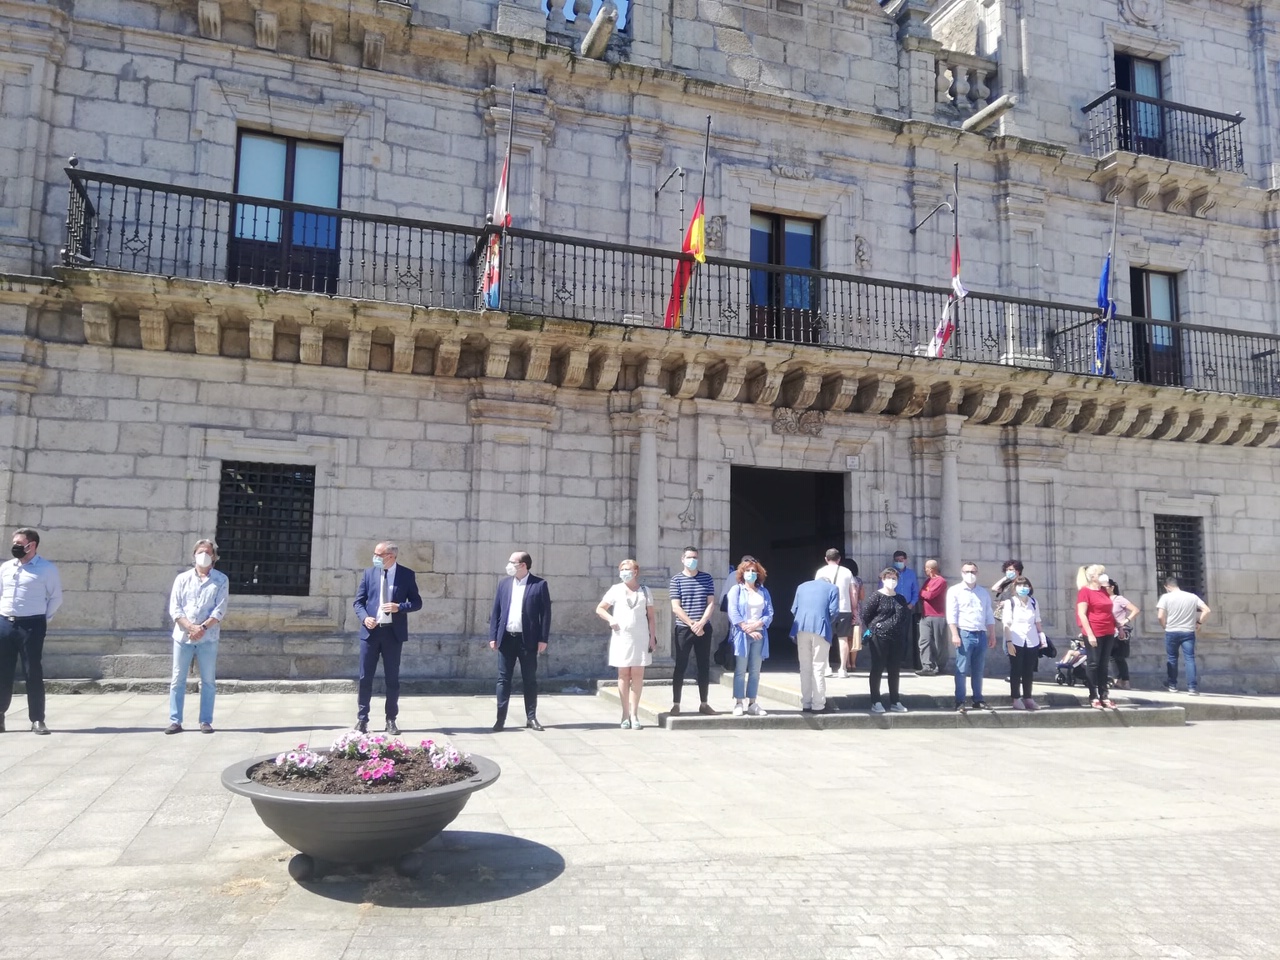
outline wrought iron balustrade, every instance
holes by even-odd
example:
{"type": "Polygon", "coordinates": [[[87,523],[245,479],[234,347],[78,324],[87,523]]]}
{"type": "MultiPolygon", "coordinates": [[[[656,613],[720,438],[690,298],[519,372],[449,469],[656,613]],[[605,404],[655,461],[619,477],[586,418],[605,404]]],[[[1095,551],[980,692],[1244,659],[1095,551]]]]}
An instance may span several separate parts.
{"type": "Polygon", "coordinates": [[[1097,158],[1117,150],[1162,158],[1206,168],[1236,172],[1245,171],[1241,127],[1244,118],[1238,113],[1231,115],[1188,106],[1113,88],[1084,106],[1090,154],[1097,158]]]}
{"type": "MultiPolygon", "coordinates": [[[[453,309],[480,309],[478,258],[492,228],[472,228],[253,198],[68,169],[71,180],[64,264],[453,309]]],[[[948,288],[710,257],[695,270],[680,328],[687,332],[923,357],[947,301],[948,288]]],[[[510,228],[501,234],[501,308],[520,315],[662,328],[680,253],[510,228]]],[[[1280,396],[1280,336],[1119,316],[1110,323],[1110,360],[1117,379],[1229,393],[1280,396]]],[[[1097,308],[971,292],[959,305],[946,358],[1083,375],[1093,374],[1097,308]]]]}

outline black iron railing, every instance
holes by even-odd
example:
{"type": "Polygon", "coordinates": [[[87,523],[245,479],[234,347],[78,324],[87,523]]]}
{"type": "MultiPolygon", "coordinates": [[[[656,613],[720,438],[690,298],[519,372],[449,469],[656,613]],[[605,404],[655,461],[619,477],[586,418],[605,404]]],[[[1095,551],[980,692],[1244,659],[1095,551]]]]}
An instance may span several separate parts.
{"type": "MultiPolygon", "coordinates": [[[[491,230],[372,215],[182,188],[72,169],[65,264],[457,309],[480,309],[480,251],[491,230]]],[[[947,301],[948,288],[714,258],[696,268],[679,328],[688,332],[924,357],[947,301]]],[[[681,254],[509,228],[501,236],[500,308],[513,313],[612,324],[663,327],[681,254]]],[[[1119,317],[1111,321],[1109,358],[1117,379],[1232,393],[1280,396],[1280,337],[1195,325],[1119,317]]],[[[956,329],[945,352],[946,358],[1086,375],[1094,373],[1097,309],[973,292],[956,309],[956,329]]]]}
{"type": "Polygon", "coordinates": [[[1112,89],[1083,107],[1091,156],[1100,157],[1117,150],[1152,156],[1212,169],[1244,172],[1244,162],[1241,126],[1244,118],[1238,113],[1231,115],[1205,110],[1116,89],[1112,89]]]}

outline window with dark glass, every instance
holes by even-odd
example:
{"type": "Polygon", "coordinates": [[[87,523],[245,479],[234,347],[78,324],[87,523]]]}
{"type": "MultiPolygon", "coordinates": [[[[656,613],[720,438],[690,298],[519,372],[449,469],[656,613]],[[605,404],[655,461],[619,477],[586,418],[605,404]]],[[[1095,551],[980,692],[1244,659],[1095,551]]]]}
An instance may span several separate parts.
{"type": "Polygon", "coordinates": [[[231,594],[306,596],[309,592],[310,564],[315,487],[315,468],[311,466],[223,461],[221,471],[216,537],[220,551],[219,568],[229,577],[231,594]]]}
{"type": "Polygon", "coordinates": [[[1120,143],[1120,149],[1149,156],[1165,156],[1164,130],[1165,126],[1161,106],[1140,98],[1162,100],[1161,62],[1118,52],[1115,57],[1116,89],[1135,96],[1118,98],[1120,143]]]}
{"type": "Polygon", "coordinates": [[[1183,380],[1181,336],[1175,325],[1178,320],[1177,275],[1134,268],[1130,270],[1132,316],[1164,322],[1157,324],[1135,323],[1133,337],[1135,379],[1143,382],[1160,385],[1182,385],[1183,380]]]}
{"type": "Polygon", "coordinates": [[[1203,519],[1197,516],[1157,515],[1154,518],[1157,585],[1157,592],[1162,592],[1166,578],[1174,576],[1182,590],[1197,594],[1203,599],[1206,595],[1204,551],[1203,519]]]}
{"type": "Polygon", "coordinates": [[[789,268],[816,270],[819,266],[819,225],[816,221],[776,214],[753,212],[751,216],[750,260],[754,263],[769,266],[751,269],[750,276],[751,337],[800,342],[818,342],[820,314],[818,277],[789,268]]]}
{"type": "Polygon", "coordinates": [[[341,146],[241,130],[237,150],[236,193],[277,203],[237,203],[234,208],[228,260],[228,280],[256,285],[328,293],[336,293],[339,241],[339,218],[329,214],[295,208],[293,204],[337,209],[340,198],[341,146]]]}

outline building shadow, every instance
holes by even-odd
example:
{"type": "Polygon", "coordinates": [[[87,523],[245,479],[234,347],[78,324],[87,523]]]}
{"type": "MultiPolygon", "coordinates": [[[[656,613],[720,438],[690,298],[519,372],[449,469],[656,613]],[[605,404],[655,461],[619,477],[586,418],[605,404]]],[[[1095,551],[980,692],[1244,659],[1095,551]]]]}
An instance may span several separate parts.
{"type": "Polygon", "coordinates": [[[299,884],[316,895],[342,902],[408,909],[456,907],[503,900],[526,894],[555,880],[564,872],[565,860],[553,849],[532,841],[503,834],[447,830],[420,849],[425,865],[415,877],[400,877],[391,865],[367,866],[326,865],[321,877],[299,884]]]}

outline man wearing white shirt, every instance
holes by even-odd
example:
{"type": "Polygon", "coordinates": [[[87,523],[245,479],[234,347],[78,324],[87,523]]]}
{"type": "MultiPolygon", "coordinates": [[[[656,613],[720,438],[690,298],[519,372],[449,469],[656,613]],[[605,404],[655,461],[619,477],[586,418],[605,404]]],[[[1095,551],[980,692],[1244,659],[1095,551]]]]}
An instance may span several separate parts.
{"type": "Polygon", "coordinates": [[[165,734],[182,733],[187,678],[194,658],[198,666],[200,678],[199,726],[202,733],[213,734],[212,721],[216,690],[216,663],[221,622],[225,619],[229,590],[228,576],[212,568],[218,558],[217,544],[211,539],[198,539],[192,550],[193,566],[177,576],[171,590],[169,615],[174,622],[170,700],[170,722],[165,734]]]}
{"type": "Polygon", "coordinates": [[[12,558],[0,566],[0,732],[4,731],[4,716],[11,703],[17,661],[20,655],[26,664],[28,712],[32,731],[41,735],[50,734],[45,722],[45,695],[42,666],[42,651],[48,622],[62,604],[62,592],[59,574],[55,565],[37,555],[40,539],[38,532],[31,528],[20,528],[12,535],[12,558]]]}
{"type": "Polygon", "coordinates": [[[549,639],[551,604],[549,589],[545,581],[531,573],[532,558],[527,551],[516,551],[511,554],[506,566],[506,577],[499,582],[491,612],[489,646],[499,654],[499,673],[497,687],[497,714],[493,732],[499,732],[505,728],[506,719],[516,660],[520,664],[527,728],[538,732],[544,729],[537,717],[537,657],[546,651],[549,639]]]}
{"type": "Polygon", "coordinates": [[[953,646],[956,650],[955,696],[957,712],[964,713],[965,675],[969,675],[972,688],[973,705],[975,709],[986,709],[987,705],[981,695],[986,652],[996,646],[994,611],[989,590],[977,584],[978,566],[971,561],[964,561],[961,567],[961,582],[948,588],[946,596],[946,618],[953,646]]]}

